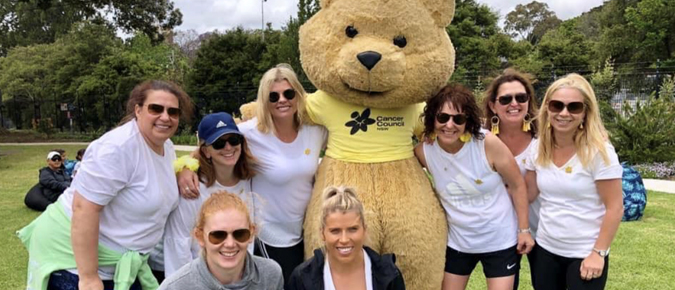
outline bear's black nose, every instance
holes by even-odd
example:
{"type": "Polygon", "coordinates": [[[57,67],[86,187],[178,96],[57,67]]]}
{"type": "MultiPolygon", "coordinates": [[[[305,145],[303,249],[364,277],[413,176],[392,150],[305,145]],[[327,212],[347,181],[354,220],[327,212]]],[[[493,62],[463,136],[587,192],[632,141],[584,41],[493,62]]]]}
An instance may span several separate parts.
{"type": "Polygon", "coordinates": [[[369,70],[371,70],[381,59],[381,54],[378,53],[373,51],[368,51],[360,53],[357,56],[358,60],[369,70]]]}

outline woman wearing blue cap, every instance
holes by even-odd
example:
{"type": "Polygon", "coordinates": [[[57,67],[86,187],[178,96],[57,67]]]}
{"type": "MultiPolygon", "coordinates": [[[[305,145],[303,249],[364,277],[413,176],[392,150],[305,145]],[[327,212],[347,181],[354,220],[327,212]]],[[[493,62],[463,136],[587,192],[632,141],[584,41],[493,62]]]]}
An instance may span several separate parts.
{"type": "MultiPolygon", "coordinates": [[[[250,152],[245,138],[239,130],[231,115],[224,113],[215,113],[205,116],[198,126],[199,141],[199,168],[197,172],[200,182],[199,187],[200,195],[195,199],[185,199],[181,198],[177,209],[171,213],[167,222],[164,240],[164,269],[167,277],[186,264],[199,257],[200,246],[192,237],[191,233],[195,225],[196,218],[202,204],[214,193],[221,191],[226,191],[236,194],[246,202],[252,216],[255,214],[255,204],[251,190],[251,179],[254,174],[252,167],[254,160],[250,152]]],[[[252,253],[253,249],[252,243],[248,250],[252,253]]]]}
{"type": "MultiPolygon", "coordinates": [[[[313,187],[314,176],[318,166],[320,153],[324,146],[327,134],[323,127],[303,124],[301,116],[304,114],[306,93],[293,70],[287,64],[280,64],[266,72],[261,78],[258,92],[256,117],[239,125],[241,132],[245,135],[252,152],[257,160],[256,175],[252,181],[253,189],[265,202],[260,218],[263,225],[257,237],[254,254],[272,259],[280,264],[286,282],[294,269],[304,261],[304,245],[302,235],[303,221],[313,187]]],[[[189,195],[195,191],[194,174],[188,170],[184,170],[179,177],[179,187],[183,195],[189,195]]]]}

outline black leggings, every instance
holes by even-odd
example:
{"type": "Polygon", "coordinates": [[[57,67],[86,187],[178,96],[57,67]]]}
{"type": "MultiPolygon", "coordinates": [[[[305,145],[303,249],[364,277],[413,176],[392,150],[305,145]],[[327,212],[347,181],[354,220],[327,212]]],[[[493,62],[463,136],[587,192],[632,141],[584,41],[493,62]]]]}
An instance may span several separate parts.
{"type": "Polygon", "coordinates": [[[583,259],[575,258],[568,258],[556,255],[537,245],[535,245],[533,252],[536,258],[537,269],[533,278],[533,285],[535,290],[563,290],[567,289],[574,290],[600,290],[604,289],[608,277],[609,259],[605,256],[605,263],[602,274],[599,278],[595,278],[590,280],[582,280],[580,276],[580,266],[583,259]]]}
{"type": "MultiPolygon", "coordinates": [[[[534,254],[534,251],[532,251],[526,255],[529,263],[531,281],[532,285],[535,285],[535,280],[536,264],[536,258],[534,254]]],[[[520,274],[519,276],[520,271],[517,271],[514,278],[514,285],[513,289],[515,290],[519,289],[519,282],[520,274]]],[[[519,255],[519,259],[523,258],[521,257],[523,256],[519,255]]],[[[521,265],[521,269],[522,271],[522,267],[521,265]]]]}
{"type": "Polygon", "coordinates": [[[254,250],[254,255],[271,259],[277,262],[281,267],[284,279],[284,283],[288,283],[291,274],[294,269],[304,261],[304,242],[302,241],[296,245],[286,248],[279,248],[267,245],[257,239],[256,240],[254,250]],[[261,250],[261,246],[265,248],[261,250]]]}

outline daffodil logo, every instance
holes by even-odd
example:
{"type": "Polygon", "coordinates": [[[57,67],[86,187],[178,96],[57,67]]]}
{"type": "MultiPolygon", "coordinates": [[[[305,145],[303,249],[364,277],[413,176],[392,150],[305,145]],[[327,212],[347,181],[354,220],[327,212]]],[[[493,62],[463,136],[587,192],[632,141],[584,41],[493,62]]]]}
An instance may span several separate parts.
{"type": "Polygon", "coordinates": [[[345,123],[345,127],[351,127],[350,135],[353,135],[360,131],[367,132],[368,126],[374,124],[376,121],[370,117],[371,112],[369,108],[366,108],[360,115],[358,111],[354,111],[351,115],[352,120],[345,123]]]}

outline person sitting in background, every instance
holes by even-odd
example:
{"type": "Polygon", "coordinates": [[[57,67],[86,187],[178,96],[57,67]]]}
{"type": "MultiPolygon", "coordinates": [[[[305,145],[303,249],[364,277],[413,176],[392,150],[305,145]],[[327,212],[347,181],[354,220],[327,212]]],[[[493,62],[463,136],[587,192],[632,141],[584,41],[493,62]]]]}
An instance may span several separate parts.
{"type": "Polygon", "coordinates": [[[72,174],[76,165],[77,161],[68,159],[67,156],[67,152],[63,149],[57,148],[50,151],[53,151],[57,152],[61,155],[62,161],[62,167],[67,175],[72,177],[72,174]]]}
{"type": "Polygon", "coordinates": [[[73,178],[77,172],[80,166],[86,149],[82,148],[77,151],[76,159],[76,163],[73,169],[71,176],[71,178],[73,178]]]}
{"type": "Polygon", "coordinates": [[[71,178],[68,174],[66,174],[62,166],[63,160],[60,153],[56,151],[50,151],[47,156],[47,166],[39,170],[39,182],[29,190],[25,197],[24,201],[27,207],[39,211],[44,211],[48,205],[56,201],[61,194],[70,186],[71,178]]]}
{"type": "Polygon", "coordinates": [[[160,286],[158,290],[181,290],[186,289],[199,290],[222,289],[277,290],[283,289],[283,280],[281,267],[274,260],[254,256],[247,250],[249,245],[253,242],[257,227],[252,220],[245,202],[237,195],[225,191],[221,191],[211,195],[203,204],[197,216],[197,220],[193,233],[201,248],[201,255],[190,263],[182,267],[176,272],[168,277],[160,286]]]}

